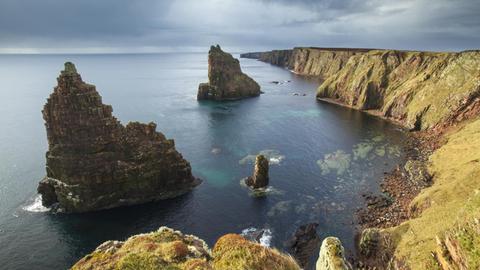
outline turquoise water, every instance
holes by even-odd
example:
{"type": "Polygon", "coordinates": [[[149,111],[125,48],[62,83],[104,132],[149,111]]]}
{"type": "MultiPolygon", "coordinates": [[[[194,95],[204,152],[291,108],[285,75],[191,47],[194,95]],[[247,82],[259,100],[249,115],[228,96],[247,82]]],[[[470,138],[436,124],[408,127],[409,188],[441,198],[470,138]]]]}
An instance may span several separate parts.
{"type": "Polygon", "coordinates": [[[319,82],[299,77],[283,69],[250,59],[240,59],[243,70],[257,80],[265,93],[258,98],[223,103],[197,102],[196,93],[198,84],[207,80],[207,54],[153,54],[148,55],[48,55],[0,56],[0,205],[0,265],[6,269],[65,269],[104,241],[111,239],[124,239],[131,235],[150,231],[164,225],[197,235],[212,245],[220,235],[232,232],[239,233],[248,228],[270,229],[272,237],[264,242],[283,250],[284,243],[299,225],[309,222],[319,222],[318,234],[322,237],[333,235],[340,237],[346,248],[352,250],[356,223],[354,215],[356,209],[364,204],[361,194],[367,192],[378,192],[378,182],[384,172],[394,167],[403,156],[402,147],[406,135],[391,124],[357,111],[315,101],[314,94],[319,82]],[[193,193],[172,200],[85,214],[72,215],[50,214],[40,207],[36,195],[36,185],[43,176],[47,143],[41,109],[56,83],[56,78],[65,61],[74,61],[85,82],[96,85],[105,103],[113,106],[115,116],[124,124],[130,121],[157,122],[159,131],[175,140],[177,148],[191,163],[195,175],[205,180],[193,193]],[[270,180],[272,188],[267,196],[258,198],[239,183],[241,179],[251,174],[253,168],[252,157],[261,151],[271,159],[270,180]],[[277,85],[270,81],[285,82],[277,85]]]}

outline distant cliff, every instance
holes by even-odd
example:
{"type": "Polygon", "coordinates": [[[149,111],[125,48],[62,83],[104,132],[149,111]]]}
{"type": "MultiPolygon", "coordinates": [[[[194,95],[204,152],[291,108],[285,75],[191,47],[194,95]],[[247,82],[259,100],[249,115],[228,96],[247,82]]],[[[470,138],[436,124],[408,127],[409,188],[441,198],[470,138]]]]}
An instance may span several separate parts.
{"type": "Polygon", "coordinates": [[[329,48],[295,48],[291,50],[278,50],[261,53],[245,54],[241,55],[287,68],[293,72],[301,75],[321,77],[324,81],[318,89],[317,98],[325,100],[338,102],[360,110],[375,110],[379,115],[396,120],[403,125],[411,129],[422,130],[457,121],[467,118],[476,111],[480,109],[480,51],[468,51],[456,53],[443,53],[389,50],[329,48]]]}

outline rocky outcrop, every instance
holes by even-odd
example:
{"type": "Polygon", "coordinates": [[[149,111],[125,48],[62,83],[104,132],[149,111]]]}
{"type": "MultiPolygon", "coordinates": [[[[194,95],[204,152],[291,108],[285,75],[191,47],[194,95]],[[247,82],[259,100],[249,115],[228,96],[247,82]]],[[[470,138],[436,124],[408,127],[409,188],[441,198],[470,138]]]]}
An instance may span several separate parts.
{"type": "Polygon", "coordinates": [[[319,257],[316,264],[316,270],[351,270],[352,268],[350,264],[346,259],[344,249],[339,239],[334,237],[328,237],[323,240],[320,250],[319,257]]]}
{"type": "Polygon", "coordinates": [[[38,192],[42,195],[43,203],[46,207],[56,203],[60,210],[67,212],[82,212],[142,203],[174,197],[189,191],[200,181],[192,176],[190,165],[175,148],[174,141],[166,139],[164,135],[157,131],[154,123],[145,124],[134,122],[123,126],[112,114],[112,106],[102,104],[101,97],[94,86],[83,82],[72,63],[67,63],[57,80],[58,84],[44,106],[43,113],[47,133],[49,148],[46,154],[46,164],[47,176],[39,183],[38,192]]]}
{"type": "Polygon", "coordinates": [[[108,241],[101,245],[97,249],[80,260],[73,266],[71,270],[148,269],[206,270],[241,270],[250,269],[267,270],[271,269],[286,270],[300,270],[300,268],[290,256],[249,241],[236,234],[228,234],[221,237],[211,251],[204,241],[192,235],[186,235],[163,226],[158,231],[146,234],[135,235],[129,238],[124,242],[116,241],[108,241]]]}
{"type": "Polygon", "coordinates": [[[235,100],[250,97],[255,97],[261,95],[260,86],[251,78],[242,72],[240,66],[239,60],[234,58],[231,54],[224,52],[219,45],[216,46],[211,46],[208,56],[208,83],[200,83],[197,96],[197,100],[214,100],[218,101],[227,100],[235,100]]]}
{"type": "Polygon", "coordinates": [[[299,227],[291,239],[288,239],[287,246],[293,256],[299,264],[303,269],[309,269],[310,260],[315,253],[320,244],[320,239],[316,231],[319,224],[317,223],[308,223],[310,224],[303,225],[299,227]]]}
{"type": "Polygon", "coordinates": [[[350,57],[346,65],[338,72],[327,78],[318,89],[317,97],[321,99],[333,99],[354,108],[364,110],[377,110],[381,116],[393,119],[413,130],[423,130],[464,119],[475,115],[472,111],[480,112],[480,51],[468,51],[457,53],[439,53],[384,50],[375,50],[366,53],[350,57]]]}
{"type": "Polygon", "coordinates": [[[268,186],[269,180],[269,162],[267,158],[263,155],[257,155],[256,157],[254,171],[252,176],[247,178],[246,181],[247,186],[248,186],[255,189],[260,188],[264,188],[268,186]]]}

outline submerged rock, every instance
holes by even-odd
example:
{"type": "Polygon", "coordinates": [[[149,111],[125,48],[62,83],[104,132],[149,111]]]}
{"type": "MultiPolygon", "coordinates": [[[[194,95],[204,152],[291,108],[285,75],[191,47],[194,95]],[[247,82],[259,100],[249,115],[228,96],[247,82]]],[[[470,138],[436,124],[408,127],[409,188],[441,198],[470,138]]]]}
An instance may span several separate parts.
{"type": "Polygon", "coordinates": [[[56,203],[63,212],[83,212],[141,203],[174,197],[190,191],[200,181],[192,176],[190,165],[175,148],[174,141],[165,138],[164,134],[157,132],[155,123],[144,124],[133,122],[123,126],[112,114],[112,107],[104,104],[94,85],[83,82],[74,65],[68,62],[58,78],[58,84],[48,99],[43,110],[49,146],[46,156],[47,176],[39,183],[38,191],[42,196],[45,207],[56,203]]]}
{"type": "Polygon", "coordinates": [[[335,237],[327,237],[322,243],[320,250],[319,257],[316,264],[316,270],[351,270],[352,268],[349,262],[345,258],[345,254],[344,249],[339,239],[335,237]]]}
{"type": "Polygon", "coordinates": [[[320,244],[320,239],[316,231],[319,224],[317,223],[308,223],[310,224],[303,225],[298,228],[292,238],[287,241],[287,246],[291,251],[291,253],[301,267],[305,269],[309,269],[309,263],[312,256],[320,244]]]}
{"type": "Polygon", "coordinates": [[[234,58],[231,54],[224,52],[219,45],[216,46],[211,46],[208,57],[208,83],[200,83],[197,96],[197,100],[214,100],[218,101],[225,100],[234,100],[249,97],[259,96],[261,94],[260,87],[254,80],[242,72],[240,66],[239,60],[234,58]]]}
{"type": "Polygon", "coordinates": [[[259,154],[256,158],[253,176],[247,178],[246,183],[248,186],[255,189],[260,188],[264,188],[268,186],[269,180],[269,163],[265,156],[259,154]]]}

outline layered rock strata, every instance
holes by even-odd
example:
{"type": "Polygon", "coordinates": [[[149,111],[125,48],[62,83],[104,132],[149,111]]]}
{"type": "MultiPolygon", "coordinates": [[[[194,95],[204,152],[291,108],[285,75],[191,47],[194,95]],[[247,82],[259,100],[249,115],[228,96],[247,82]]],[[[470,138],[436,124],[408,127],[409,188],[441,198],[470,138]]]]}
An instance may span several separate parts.
{"type": "Polygon", "coordinates": [[[208,83],[200,83],[197,96],[197,100],[214,100],[218,101],[227,100],[235,100],[250,97],[255,97],[261,95],[260,86],[251,78],[242,72],[241,70],[239,61],[230,54],[225,52],[218,46],[211,46],[208,56],[208,83]]]}
{"type": "Polygon", "coordinates": [[[192,176],[190,165],[175,148],[174,141],[165,138],[164,134],[157,132],[155,123],[144,124],[133,122],[123,126],[112,114],[112,107],[104,104],[94,85],[84,83],[73,64],[67,62],[58,79],[58,84],[44,106],[43,113],[47,133],[49,148],[46,154],[46,164],[47,176],[39,183],[38,191],[41,195],[45,206],[57,205],[60,210],[67,212],[83,212],[111,208],[119,206],[136,204],[174,197],[186,193],[199,183],[199,180],[192,176]]]}
{"type": "Polygon", "coordinates": [[[246,181],[247,186],[248,186],[255,189],[261,188],[265,188],[269,183],[269,162],[267,158],[263,155],[257,155],[256,158],[254,167],[254,171],[252,176],[247,178],[246,181]]]}

